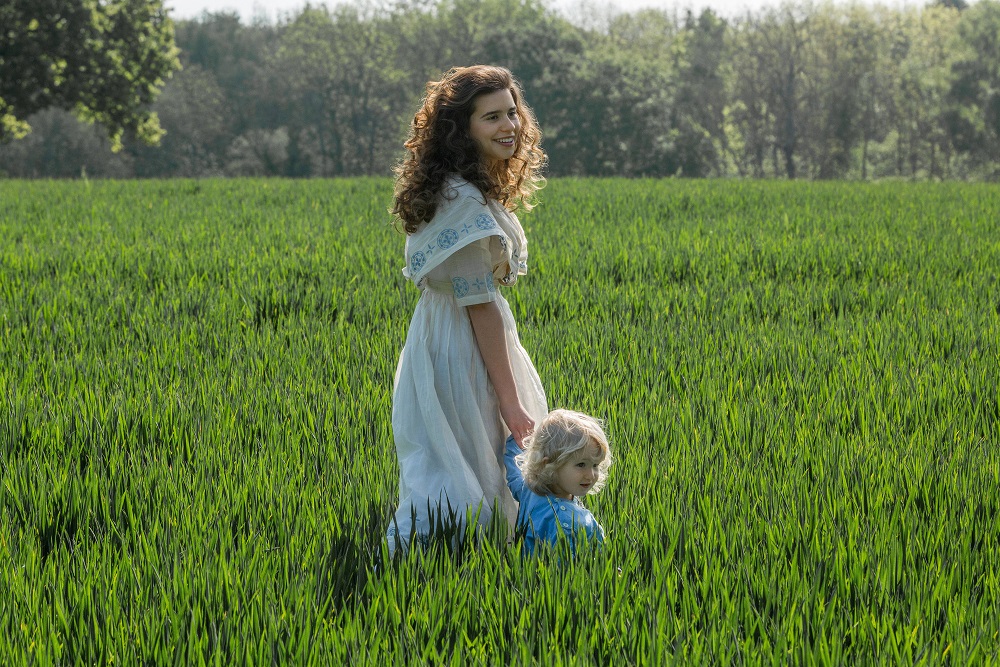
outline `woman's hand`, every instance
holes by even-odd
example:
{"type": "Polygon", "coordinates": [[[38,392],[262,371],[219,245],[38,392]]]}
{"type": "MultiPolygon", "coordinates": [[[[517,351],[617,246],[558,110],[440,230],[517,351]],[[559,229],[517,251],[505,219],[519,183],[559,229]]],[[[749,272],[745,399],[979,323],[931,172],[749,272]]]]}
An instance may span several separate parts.
{"type": "Polygon", "coordinates": [[[501,404],[500,408],[501,416],[514,438],[517,445],[523,449],[523,440],[533,431],[534,425],[534,421],[523,407],[518,400],[509,405],[501,404]]]}

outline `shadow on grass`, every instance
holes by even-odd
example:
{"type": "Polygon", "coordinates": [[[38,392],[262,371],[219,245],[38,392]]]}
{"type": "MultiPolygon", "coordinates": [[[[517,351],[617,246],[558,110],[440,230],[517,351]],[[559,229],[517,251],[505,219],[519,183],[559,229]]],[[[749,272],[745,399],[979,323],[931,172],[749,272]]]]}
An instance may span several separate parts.
{"type": "Polygon", "coordinates": [[[508,552],[507,546],[518,536],[512,535],[501,510],[496,510],[489,521],[479,524],[477,512],[456,510],[447,505],[430,511],[431,523],[429,533],[412,536],[407,540],[397,540],[392,550],[386,538],[386,529],[393,520],[391,508],[372,505],[358,509],[353,522],[345,521],[339,534],[330,539],[328,549],[320,558],[317,565],[316,586],[317,604],[334,613],[348,606],[367,606],[370,602],[370,581],[392,574],[411,566],[406,563],[417,557],[425,567],[446,561],[459,565],[485,548],[502,555],[508,552]]]}
{"type": "Polygon", "coordinates": [[[330,538],[328,550],[318,559],[316,577],[316,602],[334,613],[345,606],[366,604],[365,593],[369,579],[381,570],[382,544],[387,510],[371,504],[366,507],[360,508],[351,520],[344,521],[340,533],[330,538]]]}

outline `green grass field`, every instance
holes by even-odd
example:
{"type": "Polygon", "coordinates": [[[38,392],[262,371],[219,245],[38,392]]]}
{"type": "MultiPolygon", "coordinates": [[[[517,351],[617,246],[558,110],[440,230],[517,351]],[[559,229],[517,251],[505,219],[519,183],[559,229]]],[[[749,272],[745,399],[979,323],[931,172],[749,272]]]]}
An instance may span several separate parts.
{"type": "Polygon", "coordinates": [[[0,182],[0,662],[4,665],[177,664],[726,665],[1000,665],[1000,189],[985,185],[555,180],[541,194],[542,206],[522,217],[531,243],[530,273],[507,293],[552,405],[603,416],[617,455],[606,490],[587,501],[608,533],[605,549],[570,562],[527,560],[495,534],[461,553],[435,547],[383,564],[380,541],[396,500],[396,465],[390,425],[391,382],[417,292],[401,275],[403,238],[388,226],[390,181],[0,182]]]}

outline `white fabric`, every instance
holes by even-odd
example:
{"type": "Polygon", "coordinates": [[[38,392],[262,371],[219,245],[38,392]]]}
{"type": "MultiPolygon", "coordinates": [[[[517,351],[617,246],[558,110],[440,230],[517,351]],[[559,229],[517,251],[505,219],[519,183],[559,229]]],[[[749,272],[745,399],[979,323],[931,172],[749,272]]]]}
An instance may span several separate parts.
{"type": "Polygon", "coordinates": [[[403,275],[421,287],[423,278],[454,252],[478,240],[489,239],[495,277],[504,285],[514,285],[518,275],[526,274],[527,258],[527,242],[520,224],[516,217],[497,202],[487,199],[470,183],[457,177],[452,177],[446,182],[434,218],[407,237],[405,248],[406,265],[403,269],[403,275]]]}
{"type": "MultiPolygon", "coordinates": [[[[394,550],[397,540],[405,549],[413,533],[417,540],[431,532],[438,511],[447,519],[450,510],[461,520],[467,510],[478,511],[479,523],[487,523],[498,505],[512,528],[518,508],[507,488],[503,460],[504,443],[509,433],[499,414],[499,404],[477,344],[467,311],[447,285],[468,270],[490,272],[512,282],[526,271],[526,245],[520,224],[514,215],[484,199],[473,186],[463,181],[456,183],[459,196],[440,206],[436,219],[407,239],[407,276],[423,288],[410,323],[406,342],[397,366],[393,399],[392,423],[400,472],[398,509],[387,533],[389,549],[394,550]],[[454,230],[456,238],[447,233],[444,245],[436,241],[444,230],[454,230]],[[415,252],[425,252],[422,263],[413,261],[415,252]],[[495,224],[487,227],[485,213],[495,224]]],[[[547,413],[546,397],[536,370],[520,342],[509,304],[495,289],[492,294],[502,314],[507,350],[520,401],[532,418],[539,422],[547,413]]]]}

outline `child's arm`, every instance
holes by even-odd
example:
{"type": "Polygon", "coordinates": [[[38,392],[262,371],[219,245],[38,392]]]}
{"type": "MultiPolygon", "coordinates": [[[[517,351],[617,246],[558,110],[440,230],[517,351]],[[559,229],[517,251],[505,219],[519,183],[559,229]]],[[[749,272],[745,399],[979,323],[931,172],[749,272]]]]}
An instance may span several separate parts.
{"type": "Polygon", "coordinates": [[[514,458],[522,451],[517,445],[511,435],[506,441],[504,457],[507,485],[516,501],[521,502],[522,496],[525,486],[523,475],[514,458]]]}
{"type": "Polygon", "coordinates": [[[499,398],[501,416],[517,443],[521,444],[535,424],[520,402],[507,351],[506,337],[501,313],[496,300],[467,306],[478,347],[485,363],[489,377],[499,398]]]}

